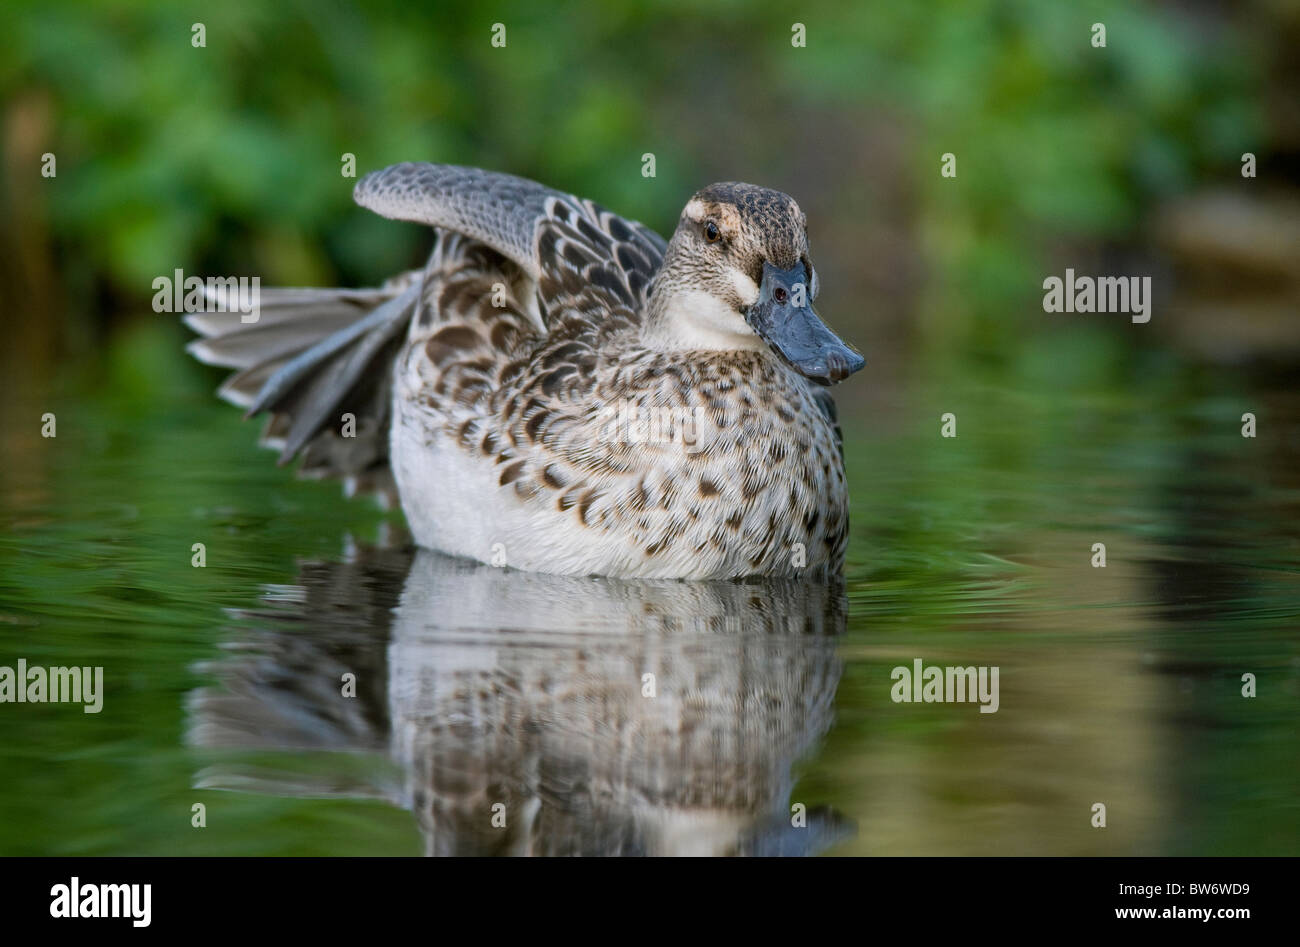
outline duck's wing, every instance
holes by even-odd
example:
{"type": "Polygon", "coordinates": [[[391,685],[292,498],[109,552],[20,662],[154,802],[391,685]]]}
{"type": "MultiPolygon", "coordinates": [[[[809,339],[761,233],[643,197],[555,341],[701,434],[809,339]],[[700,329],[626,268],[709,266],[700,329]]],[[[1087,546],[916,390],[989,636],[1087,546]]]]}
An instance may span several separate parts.
{"type": "Polygon", "coordinates": [[[357,203],[383,216],[457,232],[484,243],[519,266],[535,282],[542,318],[548,322],[575,313],[593,313],[622,307],[635,316],[643,312],[652,278],[661,264],[666,245],[662,237],[640,223],[620,217],[594,203],[520,177],[468,167],[423,163],[402,163],[365,175],[353,190],[357,203]]]}

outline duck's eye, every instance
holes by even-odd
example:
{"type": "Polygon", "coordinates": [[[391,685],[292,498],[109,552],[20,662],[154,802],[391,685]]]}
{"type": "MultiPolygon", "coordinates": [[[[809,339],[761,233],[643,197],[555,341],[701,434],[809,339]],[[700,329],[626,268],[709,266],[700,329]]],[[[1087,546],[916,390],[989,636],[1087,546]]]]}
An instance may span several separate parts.
{"type": "Polygon", "coordinates": [[[721,237],[721,233],[716,223],[712,221],[708,221],[704,227],[704,234],[708,243],[715,243],[719,241],[721,237]]]}

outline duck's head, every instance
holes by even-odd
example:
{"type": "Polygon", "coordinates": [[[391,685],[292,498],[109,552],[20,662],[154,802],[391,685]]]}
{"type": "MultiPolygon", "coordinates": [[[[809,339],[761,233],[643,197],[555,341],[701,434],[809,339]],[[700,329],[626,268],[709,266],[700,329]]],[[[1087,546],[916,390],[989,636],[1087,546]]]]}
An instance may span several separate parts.
{"type": "Polygon", "coordinates": [[[864,358],[841,340],[821,320],[811,305],[819,290],[817,275],[809,256],[805,216],[793,198],[778,191],[742,183],[718,183],[698,191],[685,206],[652,289],[647,330],[659,340],[684,349],[770,349],[802,375],[825,386],[843,380],[864,366],[864,358]]]}

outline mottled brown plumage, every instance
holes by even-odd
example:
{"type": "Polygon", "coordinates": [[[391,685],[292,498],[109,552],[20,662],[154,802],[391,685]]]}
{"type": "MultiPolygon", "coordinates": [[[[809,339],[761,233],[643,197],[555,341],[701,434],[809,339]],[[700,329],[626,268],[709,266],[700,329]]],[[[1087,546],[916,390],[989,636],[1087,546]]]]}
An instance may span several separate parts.
{"type": "Polygon", "coordinates": [[[687,203],[672,242],[589,202],[510,176],[438,165],[399,165],[365,177],[355,189],[358,202],[387,216],[429,223],[438,239],[424,272],[405,276],[384,297],[396,315],[367,316],[375,324],[337,353],[324,341],[268,376],[253,407],[290,415],[291,447],[312,430],[329,431],[315,416],[354,406],[373,419],[366,378],[354,375],[358,362],[392,351],[392,369],[370,368],[391,382],[388,461],[415,537],[424,545],[496,564],[560,573],[713,578],[755,574],[788,575],[839,568],[847,538],[847,492],[833,404],[826,389],[807,380],[835,381],[861,361],[824,327],[810,308],[818,289],[801,209],[788,195],[747,184],[714,184],[687,203]],[[330,399],[302,371],[314,351],[348,387],[330,399]]]}

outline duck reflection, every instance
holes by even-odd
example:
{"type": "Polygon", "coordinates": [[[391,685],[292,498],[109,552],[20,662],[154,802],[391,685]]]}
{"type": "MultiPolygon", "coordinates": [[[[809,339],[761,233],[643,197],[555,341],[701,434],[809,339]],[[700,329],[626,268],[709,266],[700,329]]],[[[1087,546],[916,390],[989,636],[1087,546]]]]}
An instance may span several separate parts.
{"type": "Polygon", "coordinates": [[[196,691],[190,701],[190,743],[199,747],[240,751],[321,750],[383,755],[390,765],[298,768],[249,751],[201,771],[198,786],[285,794],[378,796],[415,812],[428,854],[810,854],[828,847],[853,832],[846,820],[829,810],[811,807],[804,825],[791,824],[792,767],[828,731],[841,665],[834,648],[846,616],[841,584],[776,580],[709,583],[557,577],[494,568],[422,551],[359,547],[344,562],[304,564],[296,586],[268,588],[262,608],[239,613],[241,630],[229,656],[205,666],[222,686],[196,691]]]}

